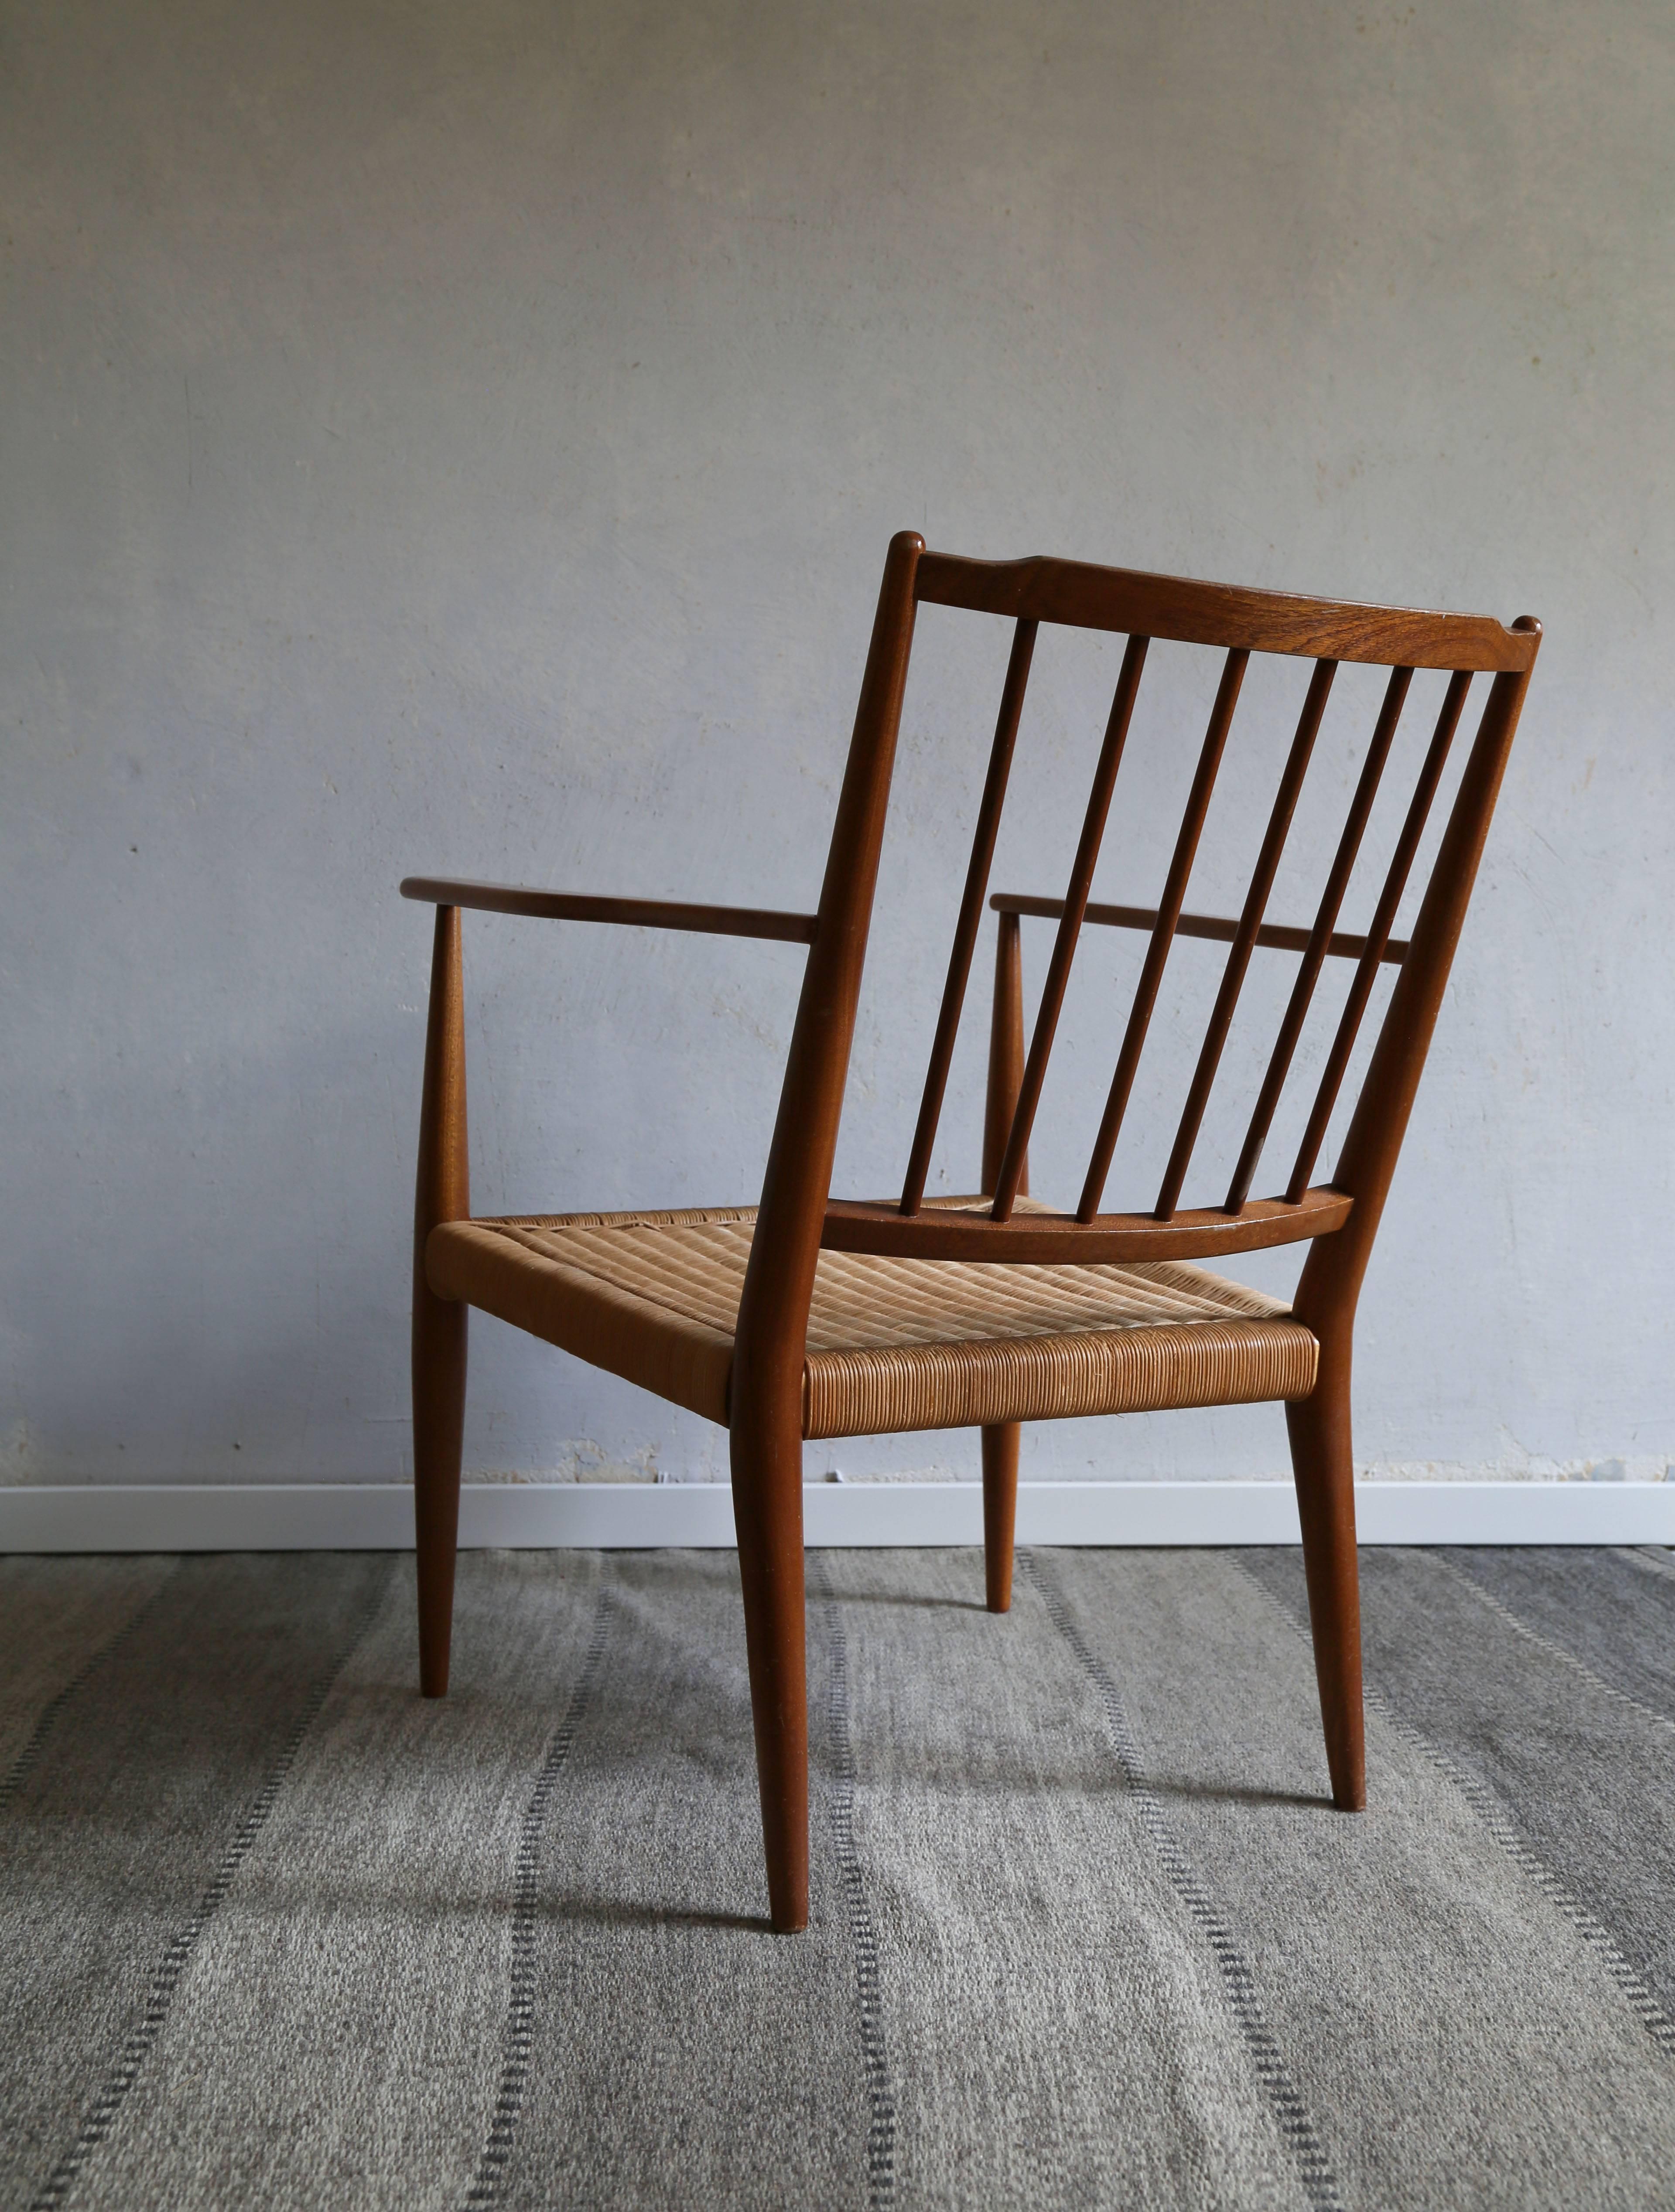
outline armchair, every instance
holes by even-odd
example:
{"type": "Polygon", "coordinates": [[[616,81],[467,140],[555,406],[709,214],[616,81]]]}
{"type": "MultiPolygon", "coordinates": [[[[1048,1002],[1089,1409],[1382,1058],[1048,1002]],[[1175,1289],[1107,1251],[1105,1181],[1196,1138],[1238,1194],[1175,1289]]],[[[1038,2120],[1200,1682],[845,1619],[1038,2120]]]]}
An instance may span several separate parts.
{"type": "Polygon", "coordinates": [[[813,915],[570,896],[414,877],[401,891],[436,908],[416,1199],[413,1371],[421,1683],[427,1696],[447,1690],[469,1310],[474,1304],[728,1426],[770,1911],[779,1930],[807,1923],[808,1864],[802,1492],[804,1440],[964,1425],[982,1429],[987,1603],[1008,1607],[1020,1423],[1075,1415],[1281,1400],[1288,1411],[1332,1801],[1346,1810],[1366,1802],[1349,1392],[1355,1312],[1540,639],[1540,625],[1292,597],[1041,558],[999,564],[935,554],[911,532],[892,540],[817,911],[813,915]],[[761,1195],[754,1206],[476,1219],[469,1208],[460,946],[462,909],[761,937],[807,947],[805,975],[761,1195]],[[1011,651],[917,1123],[899,1196],[866,1203],[832,1198],[831,1178],[916,617],[937,605],[1009,620],[1011,651]],[[991,866],[1037,635],[1043,623],[1118,633],[1127,644],[1064,895],[988,894],[991,866]],[[1090,890],[1151,640],[1218,649],[1221,680],[1156,908],[1093,903],[1090,890]],[[1058,1208],[1029,1197],[1028,1150],[1081,931],[1088,925],[1142,931],[1148,945],[1079,1199],[1058,1208]],[[1188,912],[1188,883],[1251,654],[1290,655],[1312,664],[1289,750],[1236,918],[1188,912]],[[1166,961],[1179,937],[1229,948],[1160,1189],[1143,1211],[1101,1210],[1166,961]],[[1270,923],[1266,909],[1339,664],[1387,667],[1383,701],[1309,926],[1270,923]],[[1296,961],[1294,979],[1230,1186],[1209,1204],[1180,1203],[1246,970],[1258,951],[1296,961]],[[985,901],[999,920],[980,1196],[931,1200],[926,1182],[985,901]],[[1448,676],[1390,863],[1364,934],[1339,929],[1340,913],[1416,670],[1448,676]],[[1355,963],[1294,1160],[1281,1192],[1251,1195],[1325,960],[1355,963]],[[1392,933],[1475,676],[1490,682],[1410,939],[1392,933]],[[1331,1178],[1316,1180],[1318,1161],[1380,969],[1396,980],[1331,1178]],[[1289,1305],[1197,1264],[1296,1241],[1310,1249],[1289,1305]],[[1056,922],[1042,998],[1026,1050],[1019,948],[1023,918],[1056,922]]]}

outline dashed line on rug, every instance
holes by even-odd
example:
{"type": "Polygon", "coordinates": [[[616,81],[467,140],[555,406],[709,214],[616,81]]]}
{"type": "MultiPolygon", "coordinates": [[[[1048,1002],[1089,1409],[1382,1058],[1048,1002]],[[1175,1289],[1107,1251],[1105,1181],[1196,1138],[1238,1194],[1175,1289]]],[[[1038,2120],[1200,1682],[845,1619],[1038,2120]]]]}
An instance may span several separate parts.
{"type": "Polygon", "coordinates": [[[336,1684],[366,1638],[386,1602],[397,1564],[392,1555],[351,1626],[338,1658],[317,1684],[296,1717],[262,1784],[240,1817],[215,1873],[192,1914],[175,1931],[152,1975],[141,2017],[82,2121],[75,2139],[30,2203],[29,2212],[57,2212],[88,2160],[107,2136],[168,2018],[185,1970],[258,1839],[308,1734],[336,1684]]]}
{"type": "Polygon", "coordinates": [[[829,1671],[826,1717],[833,1777],[831,1812],[834,1846],[843,1887],[856,1967],[859,2036],[869,2106],[868,2167],[869,2207],[879,2208],[893,2203],[895,2189],[896,2110],[883,2023],[879,1945],[853,1830],[856,1771],[850,1717],[848,1648],[839,1602],[832,1593],[820,1555],[808,1554],[808,1574],[825,1614],[829,1671]]]}
{"type": "Polygon", "coordinates": [[[1252,1970],[1232,1930],[1216,1910],[1177,1838],[1158,1798],[1147,1778],[1123,1702],[1109,1670],[1085,1639],[1063,1594],[1049,1573],[1032,1554],[1020,1551],[1016,1568],[1040,1596],[1052,1623],[1092,1684],[1100,1704],[1112,1748],[1166,1877],[1203,1936],[1215,1963],[1224,1995],[1305,2193],[1316,2212],[1343,2212],[1337,2179],[1274,2033],[1264,2017],[1252,1970]]]}
{"type": "Polygon", "coordinates": [[[551,1740],[522,1820],[515,1862],[515,1897],[510,1973],[502,2075],[487,2136],[474,2179],[463,2201],[471,2212],[495,2203],[514,2148],[533,2049],[536,1978],[535,1935],[539,1852],[551,1800],[599,1681],[611,1620],[612,1597],[608,1586],[601,1583],[582,1668],[563,1718],[551,1740]]]}
{"type": "Polygon", "coordinates": [[[1496,1614],[1508,1629],[1552,1658],[1605,1698],[1625,1706],[1661,1729],[1675,1731],[1675,1717],[1660,1711],[1606,1680],[1577,1654],[1571,1652],[1526,1621],[1495,1593],[1478,1583],[1471,1574],[1435,1550],[1427,1553],[1428,1561],[1454,1579],[1496,1614]]]}
{"type": "MultiPolygon", "coordinates": [[[[1660,2049],[1675,2055],[1675,2022],[1605,1925],[1572,1895],[1562,1879],[1527,1842],[1491,1787],[1471,1774],[1374,1687],[1363,1689],[1364,1705],[1461,1795],[1495,1843],[1546,1897],[1599,1959],[1605,1972],[1660,2049]]],[[[1313,1645],[1306,1626],[1234,1554],[1227,1555],[1294,1633],[1313,1645]]]]}
{"type": "Polygon", "coordinates": [[[179,1579],[184,1562],[179,1559],[160,1585],[118,1631],[90,1656],[43,1709],[30,1735],[0,1783],[0,1813],[9,1805],[37,1765],[53,1724],[70,1700],[83,1687],[96,1669],[116,1655],[149,1620],[179,1579]]]}

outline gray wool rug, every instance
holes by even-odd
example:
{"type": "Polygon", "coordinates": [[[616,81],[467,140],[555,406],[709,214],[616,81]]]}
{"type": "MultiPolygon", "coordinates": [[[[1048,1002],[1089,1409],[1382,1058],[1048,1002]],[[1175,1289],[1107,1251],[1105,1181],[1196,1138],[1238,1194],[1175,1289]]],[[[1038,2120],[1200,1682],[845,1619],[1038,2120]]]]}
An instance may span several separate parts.
{"type": "Polygon", "coordinates": [[[1666,1553],[1489,1551],[1365,1553],[1371,1808],[1354,1819],[1329,1808],[1298,1555],[1284,1551],[1029,1553],[1008,1620],[980,1610],[981,1562],[971,1553],[843,1553],[811,1556],[813,1927],[794,1940],[766,1933],[736,1566],[728,1553],[476,1553],[461,1558],[453,1695],[439,1705],[416,1696],[411,1560],[357,1554],[0,1560],[0,2203],[9,2207],[929,2206],[1645,2207],[1675,2203],[1675,1575],[1666,1553]]]}

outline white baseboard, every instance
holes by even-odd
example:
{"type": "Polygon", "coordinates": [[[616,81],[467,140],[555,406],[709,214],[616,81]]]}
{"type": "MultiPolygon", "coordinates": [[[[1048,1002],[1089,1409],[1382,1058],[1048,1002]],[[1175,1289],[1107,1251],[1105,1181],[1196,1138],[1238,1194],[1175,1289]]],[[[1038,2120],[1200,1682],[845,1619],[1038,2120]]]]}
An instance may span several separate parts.
{"type": "MultiPolygon", "coordinates": [[[[106,1553],[411,1548],[413,1506],[408,1485],[0,1487],[0,1553],[106,1553]]],[[[1366,1482],[1357,1486],[1359,1535],[1363,1544],[1675,1544],[1675,1483],[1366,1482]]],[[[1300,1540],[1296,1504],[1289,1483],[1023,1483],[1019,1492],[1017,1533],[1020,1543],[1093,1546],[1285,1545],[1300,1540]]],[[[731,1547],[734,1538],[730,1490],[724,1485],[466,1485],[461,1497],[462,1547],[731,1547]]],[[[809,1484],[805,1489],[805,1536],[811,1545],[837,1547],[974,1545],[982,1541],[981,1491],[976,1483],[809,1484]]]]}

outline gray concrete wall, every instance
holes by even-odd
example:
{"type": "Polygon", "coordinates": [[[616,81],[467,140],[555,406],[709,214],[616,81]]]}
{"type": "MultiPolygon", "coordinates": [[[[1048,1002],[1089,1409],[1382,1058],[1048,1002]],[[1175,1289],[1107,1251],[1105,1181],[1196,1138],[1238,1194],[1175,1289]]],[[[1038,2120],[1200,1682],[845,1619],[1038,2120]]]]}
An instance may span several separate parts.
{"type": "MultiPolygon", "coordinates": [[[[5,1480],[380,1479],[406,1468],[405,1276],[429,917],[394,894],[406,870],[799,906],[815,891],[885,544],[897,527],[988,556],[1035,551],[1545,619],[1537,681],[1362,1315],[1359,1455],[1386,1471],[1661,1474],[1675,1447],[1672,1395],[1671,623],[1675,304],[1675,20],[1665,6],[853,5],[533,6],[21,2],[6,10],[0,113],[5,283],[0,467],[0,975],[4,1006],[0,1425],[5,1480]]],[[[801,964],[795,951],[480,920],[468,927],[475,1198],[481,1211],[746,1198],[757,1190],[801,964]]],[[[1005,645],[953,627],[923,644],[875,943],[898,963],[873,982],[857,1047],[840,1188],[877,1188],[899,1171],[960,860],[1005,645]]],[[[468,1463],[476,1474],[720,1474],[723,1437],[485,1320],[476,1325],[468,1463]]],[[[1114,666],[1111,647],[1069,644],[1037,681],[1023,800],[1000,873],[1053,890],[1114,666]]],[[[1035,1431],[1033,1472],[1143,1476],[1278,1472],[1283,1431],[1270,1410],[1035,1431]]],[[[933,1436],[839,1452],[856,1471],[971,1467],[966,1441],[933,1436]]],[[[976,1163],[980,1040],[970,1038],[939,1173],[957,1186],[976,1163]]],[[[1286,706],[1270,687],[1227,788],[1233,842],[1286,706]]],[[[1067,1060],[1062,1176],[1112,1048],[1092,1038],[1067,1060]]],[[[1118,836],[1101,882],[1113,896],[1161,866],[1118,836]]],[[[1107,944],[1087,969],[1085,1012],[1131,953],[1107,944]]],[[[1183,1066],[1167,1033],[1146,1095],[1161,1108],[1183,1066]]]]}

